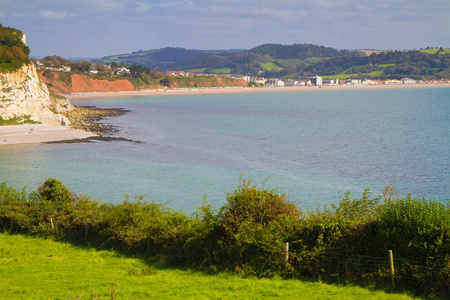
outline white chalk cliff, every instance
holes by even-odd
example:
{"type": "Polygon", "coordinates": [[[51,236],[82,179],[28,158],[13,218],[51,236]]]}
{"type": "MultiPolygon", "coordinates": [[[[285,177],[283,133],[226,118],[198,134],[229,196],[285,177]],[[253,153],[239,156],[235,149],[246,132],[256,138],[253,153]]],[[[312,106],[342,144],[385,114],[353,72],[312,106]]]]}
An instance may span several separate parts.
{"type": "Polygon", "coordinates": [[[6,120],[16,117],[30,116],[31,120],[39,122],[49,125],[69,125],[69,120],[60,113],[74,109],[69,100],[62,98],[52,96],[49,91],[46,85],[36,72],[36,68],[32,62],[23,65],[19,70],[7,72],[0,72],[0,117],[6,120]]]}

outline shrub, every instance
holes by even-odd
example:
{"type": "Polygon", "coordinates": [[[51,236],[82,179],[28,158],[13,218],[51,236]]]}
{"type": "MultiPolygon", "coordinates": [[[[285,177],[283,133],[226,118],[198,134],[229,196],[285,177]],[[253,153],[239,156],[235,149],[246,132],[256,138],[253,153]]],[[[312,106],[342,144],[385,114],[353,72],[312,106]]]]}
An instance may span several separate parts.
{"type": "Polygon", "coordinates": [[[53,178],[48,178],[43,184],[43,185],[39,187],[37,191],[38,191],[41,201],[47,201],[59,204],[68,204],[73,202],[73,200],[68,189],[58,180],[53,178]]]}
{"type": "Polygon", "coordinates": [[[293,234],[299,226],[301,214],[296,205],[288,201],[287,196],[283,194],[277,194],[275,190],[259,189],[250,178],[249,180],[242,180],[236,191],[227,195],[227,203],[221,208],[219,223],[223,229],[224,235],[221,250],[226,254],[228,266],[235,266],[235,270],[246,270],[261,276],[272,275],[276,272],[286,273],[289,269],[284,256],[284,244],[293,238],[293,234]]]}

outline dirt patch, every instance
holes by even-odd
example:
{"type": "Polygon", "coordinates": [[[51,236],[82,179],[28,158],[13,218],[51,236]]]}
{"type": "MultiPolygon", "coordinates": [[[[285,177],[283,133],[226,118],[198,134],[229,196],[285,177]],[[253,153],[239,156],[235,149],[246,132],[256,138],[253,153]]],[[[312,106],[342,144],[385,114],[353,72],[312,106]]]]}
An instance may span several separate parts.
{"type": "Polygon", "coordinates": [[[125,79],[123,79],[112,81],[97,79],[92,78],[88,76],[77,74],[72,74],[72,89],[71,93],[99,92],[109,92],[130,91],[134,91],[135,89],[131,82],[125,79]]]}
{"type": "Polygon", "coordinates": [[[91,76],[82,74],[73,74],[53,72],[51,73],[51,77],[45,77],[43,71],[39,72],[39,74],[50,90],[58,94],[86,93],[95,92],[111,92],[130,91],[134,91],[135,89],[132,83],[125,79],[113,80],[109,80],[92,78],[91,76]],[[70,80],[66,80],[68,76],[70,76],[70,80]]]}

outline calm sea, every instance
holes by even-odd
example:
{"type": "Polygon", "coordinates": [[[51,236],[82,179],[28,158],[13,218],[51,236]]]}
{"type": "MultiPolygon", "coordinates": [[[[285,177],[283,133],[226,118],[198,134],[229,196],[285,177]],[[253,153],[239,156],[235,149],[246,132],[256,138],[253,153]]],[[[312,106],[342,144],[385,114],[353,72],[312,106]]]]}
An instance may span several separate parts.
{"type": "Polygon", "coordinates": [[[447,202],[450,198],[450,88],[420,89],[331,91],[143,97],[73,101],[75,104],[94,105],[101,107],[122,107],[133,111],[127,115],[106,120],[120,127],[120,136],[143,142],[100,142],[76,144],[20,145],[0,147],[0,182],[7,181],[8,185],[20,188],[26,185],[28,190],[33,190],[48,177],[59,179],[74,192],[86,194],[101,201],[117,203],[124,200],[123,194],[144,195],[146,199],[190,212],[200,205],[203,198],[218,207],[225,201],[227,192],[232,192],[242,176],[255,179],[259,185],[277,189],[281,193],[286,193],[304,209],[310,209],[323,204],[338,203],[346,191],[359,198],[365,188],[371,188],[373,196],[381,193],[385,185],[393,184],[402,195],[424,196],[447,202]]]}

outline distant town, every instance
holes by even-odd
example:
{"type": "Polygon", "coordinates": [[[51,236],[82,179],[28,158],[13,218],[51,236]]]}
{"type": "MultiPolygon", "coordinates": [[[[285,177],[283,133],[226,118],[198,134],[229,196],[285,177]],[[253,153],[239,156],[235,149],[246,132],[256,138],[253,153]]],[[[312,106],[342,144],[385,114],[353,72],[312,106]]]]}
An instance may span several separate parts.
{"type": "Polygon", "coordinates": [[[441,80],[417,80],[405,77],[399,80],[390,79],[388,80],[353,79],[355,78],[339,80],[340,79],[323,78],[317,75],[301,80],[271,78],[257,77],[244,75],[244,76],[225,74],[213,74],[195,73],[179,71],[167,71],[165,75],[174,76],[212,76],[219,77],[217,76],[229,77],[237,79],[243,79],[249,83],[253,83],[262,86],[272,87],[295,86],[316,86],[329,85],[333,86],[340,85],[350,85],[354,86],[369,85],[385,85],[408,84],[419,84],[442,83],[450,83],[450,80],[443,79],[441,80]]]}

